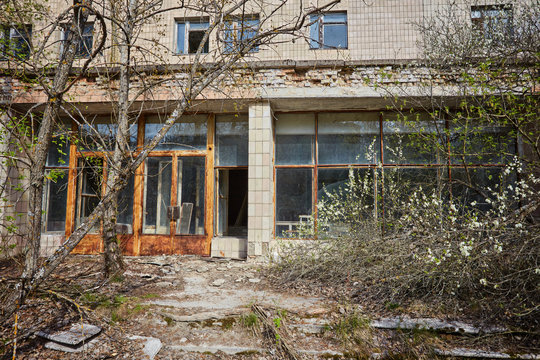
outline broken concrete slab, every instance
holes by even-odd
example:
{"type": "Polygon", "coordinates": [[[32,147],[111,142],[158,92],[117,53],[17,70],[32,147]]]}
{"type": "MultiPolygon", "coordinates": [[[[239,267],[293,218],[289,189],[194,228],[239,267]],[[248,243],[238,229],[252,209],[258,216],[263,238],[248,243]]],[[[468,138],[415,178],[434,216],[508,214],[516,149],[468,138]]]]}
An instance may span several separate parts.
{"type": "Polygon", "coordinates": [[[45,348],[69,353],[73,353],[86,352],[95,347],[99,343],[99,339],[94,339],[90,341],[82,343],[77,346],[64,345],[53,341],[49,341],[45,343],[45,348]]]}
{"type": "Polygon", "coordinates": [[[161,349],[162,348],[162,344],[161,340],[153,337],[146,337],[142,336],[132,335],[133,336],[128,336],[128,339],[133,340],[141,340],[145,341],[143,350],[142,350],[145,355],[147,356],[148,360],[153,360],[154,358],[161,349]]]}
{"type": "Polygon", "coordinates": [[[62,331],[58,331],[50,333],[46,331],[39,331],[37,335],[44,338],[55,342],[73,347],[78,345],[86,341],[95,336],[101,332],[101,327],[85,323],[78,324],[73,324],[68,330],[62,331]]]}
{"type": "Polygon", "coordinates": [[[200,322],[208,320],[217,320],[229,317],[234,316],[242,315],[250,311],[248,308],[239,308],[237,309],[233,309],[226,311],[221,311],[205,312],[197,313],[190,315],[177,315],[168,313],[160,312],[159,315],[173,320],[179,322],[200,322]]]}
{"type": "Polygon", "coordinates": [[[486,351],[473,349],[461,348],[457,348],[455,349],[447,350],[443,350],[435,349],[435,353],[440,356],[452,357],[473,358],[500,359],[540,359],[540,355],[532,354],[510,354],[499,352],[486,351]]]}
{"type": "Polygon", "coordinates": [[[221,345],[207,345],[204,344],[200,345],[172,345],[166,347],[172,350],[188,352],[205,353],[210,353],[215,354],[219,352],[222,352],[228,355],[233,355],[251,353],[265,353],[268,351],[262,348],[250,347],[240,347],[221,345]]]}
{"type": "Polygon", "coordinates": [[[447,321],[431,318],[419,318],[397,317],[391,318],[382,318],[371,322],[371,327],[382,329],[402,329],[411,330],[415,329],[424,330],[431,330],[440,332],[476,335],[483,333],[497,333],[506,331],[506,329],[501,327],[480,328],[460,321],[447,321]]]}

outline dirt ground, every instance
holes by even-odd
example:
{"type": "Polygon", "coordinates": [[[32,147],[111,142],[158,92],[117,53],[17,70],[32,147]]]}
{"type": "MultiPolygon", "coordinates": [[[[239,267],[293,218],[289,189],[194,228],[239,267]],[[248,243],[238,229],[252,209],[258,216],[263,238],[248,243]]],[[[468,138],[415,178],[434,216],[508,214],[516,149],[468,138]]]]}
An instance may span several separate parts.
{"type": "MultiPolygon", "coordinates": [[[[104,281],[101,274],[102,259],[97,256],[70,256],[38,293],[34,294],[19,313],[18,334],[22,336],[14,347],[13,328],[4,328],[0,336],[5,344],[0,352],[0,357],[11,360],[16,349],[16,359],[180,359],[262,359],[303,358],[309,359],[330,358],[435,358],[447,349],[470,348],[519,354],[540,353],[534,344],[539,336],[508,331],[503,334],[476,336],[433,332],[378,329],[370,325],[370,321],[389,315],[375,311],[376,306],[354,304],[347,298],[328,289],[306,287],[302,289],[276,288],[265,275],[263,263],[180,256],[138,257],[126,258],[127,270],[122,277],[104,281]],[[102,326],[102,332],[87,344],[82,352],[72,353],[49,349],[46,340],[35,334],[40,330],[54,332],[82,322],[102,326]],[[161,345],[157,354],[148,354],[144,349],[150,340],[161,345]]],[[[11,283],[17,275],[16,263],[3,261],[0,265],[3,287],[11,283]]]]}

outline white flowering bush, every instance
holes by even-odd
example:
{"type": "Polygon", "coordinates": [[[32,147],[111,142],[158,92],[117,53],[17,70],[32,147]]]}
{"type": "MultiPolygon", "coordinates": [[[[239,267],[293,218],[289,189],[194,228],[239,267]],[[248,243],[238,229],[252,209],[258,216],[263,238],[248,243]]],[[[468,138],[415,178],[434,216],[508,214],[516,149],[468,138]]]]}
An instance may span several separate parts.
{"type": "Polygon", "coordinates": [[[350,168],[348,180],[341,188],[326,192],[322,200],[318,202],[317,217],[305,223],[300,231],[317,239],[300,247],[288,247],[281,261],[274,264],[282,281],[314,280],[329,284],[355,284],[355,291],[359,294],[388,302],[405,302],[416,298],[433,300],[461,306],[474,304],[494,315],[512,316],[529,319],[538,314],[540,267],[538,263],[538,227],[531,215],[539,196],[537,190],[540,179],[527,169],[519,159],[515,158],[482,193],[487,196],[482,200],[483,207],[476,201],[467,203],[456,194],[450,196],[445,181],[436,184],[420,186],[412,179],[406,180],[397,172],[375,169],[384,180],[382,187],[384,198],[391,197],[389,201],[382,201],[382,197],[373,193],[375,186],[370,172],[361,173],[350,168]],[[377,196],[379,207],[374,205],[377,196]]]}

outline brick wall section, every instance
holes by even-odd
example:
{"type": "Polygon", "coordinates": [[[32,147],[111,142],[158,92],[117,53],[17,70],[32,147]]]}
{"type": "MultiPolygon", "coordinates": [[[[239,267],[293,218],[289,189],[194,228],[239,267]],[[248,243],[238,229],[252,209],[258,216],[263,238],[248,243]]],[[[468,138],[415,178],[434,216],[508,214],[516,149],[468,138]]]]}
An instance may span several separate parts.
{"type": "Polygon", "coordinates": [[[273,218],[273,193],[274,189],[273,180],[273,167],[272,150],[273,146],[272,113],[269,102],[252,104],[249,108],[249,156],[248,179],[248,256],[260,256],[267,253],[270,240],[273,236],[272,232],[273,218]]]}

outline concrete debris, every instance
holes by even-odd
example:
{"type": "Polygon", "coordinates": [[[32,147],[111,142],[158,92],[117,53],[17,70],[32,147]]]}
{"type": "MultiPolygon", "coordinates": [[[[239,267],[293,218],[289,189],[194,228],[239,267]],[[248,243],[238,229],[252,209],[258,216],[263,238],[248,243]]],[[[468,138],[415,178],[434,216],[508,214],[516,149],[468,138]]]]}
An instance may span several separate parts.
{"type": "Polygon", "coordinates": [[[145,342],[143,350],[143,352],[147,357],[148,360],[153,360],[157,353],[161,350],[162,346],[161,340],[158,339],[153,337],[148,337],[140,336],[132,335],[134,336],[129,336],[128,339],[133,340],[144,340],[145,342]]]}
{"type": "Polygon", "coordinates": [[[240,347],[221,345],[203,345],[195,346],[197,345],[176,345],[166,346],[172,350],[178,350],[188,352],[206,353],[210,353],[215,354],[219,352],[222,352],[228,355],[244,354],[249,353],[266,353],[267,351],[261,348],[240,347]]]}
{"type": "Polygon", "coordinates": [[[53,341],[49,341],[45,343],[45,348],[64,352],[69,353],[73,353],[86,352],[95,347],[99,342],[98,338],[81,344],[77,346],[71,346],[58,343],[53,341]]]}
{"type": "Polygon", "coordinates": [[[225,279],[221,278],[219,279],[217,279],[212,282],[211,285],[215,287],[219,287],[223,285],[226,281],[225,279]]]}
{"type": "Polygon", "coordinates": [[[499,359],[540,359],[540,355],[532,354],[511,354],[471,349],[461,348],[458,348],[450,350],[441,350],[435,349],[435,352],[437,355],[451,357],[474,358],[499,359]]]}
{"type": "Polygon", "coordinates": [[[73,347],[78,345],[93,337],[101,332],[101,327],[85,323],[73,324],[69,330],[50,333],[46,331],[39,331],[37,335],[44,338],[55,342],[73,347]]]}
{"type": "Polygon", "coordinates": [[[320,334],[324,332],[326,328],[328,327],[323,325],[307,324],[289,324],[288,326],[291,328],[297,329],[302,332],[306,334],[320,334]]]}
{"type": "Polygon", "coordinates": [[[418,318],[396,317],[391,318],[384,318],[372,321],[371,326],[375,328],[384,329],[405,329],[410,330],[414,329],[425,330],[432,330],[440,332],[476,335],[484,333],[498,333],[506,331],[506,329],[501,327],[480,328],[469,324],[458,321],[446,321],[430,318],[418,318]]]}
{"type": "Polygon", "coordinates": [[[191,315],[178,315],[167,313],[160,312],[159,315],[173,320],[179,322],[202,322],[208,320],[217,320],[233,316],[241,315],[246,313],[250,310],[246,308],[238,308],[225,311],[221,311],[205,312],[195,313],[191,315]]]}
{"type": "Polygon", "coordinates": [[[249,281],[251,283],[260,283],[261,281],[261,279],[259,278],[250,278],[249,281]]]}

